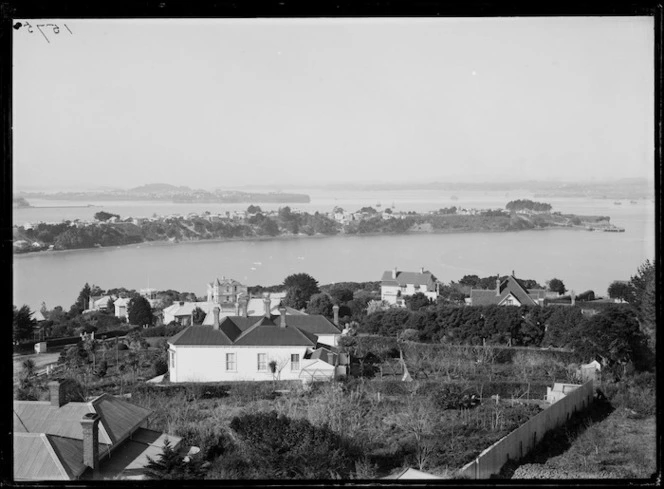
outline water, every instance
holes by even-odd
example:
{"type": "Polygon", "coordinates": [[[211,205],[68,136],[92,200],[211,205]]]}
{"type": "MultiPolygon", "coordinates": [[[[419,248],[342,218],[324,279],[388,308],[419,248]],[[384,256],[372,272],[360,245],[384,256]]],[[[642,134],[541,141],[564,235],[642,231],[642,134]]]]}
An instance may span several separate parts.
{"type": "MultiPolygon", "coordinates": [[[[629,279],[643,261],[654,257],[654,205],[649,200],[615,206],[610,200],[540,199],[552,203],[554,210],[587,215],[609,215],[614,224],[627,230],[623,233],[595,233],[579,230],[550,230],[521,232],[339,237],[254,241],[180,243],[176,244],[146,243],[124,247],[29,254],[14,256],[14,305],[26,304],[37,310],[44,300],[49,308],[59,305],[68,308],[75,300],[85,281],[108,289],[113,287],[172,289],[205,295],[207,283],[224,274],[249,285],[279,285],[288,274],[307,272],[321,283],[379,280],[383,271],[397,267],[403,270],[417,270],[423,266],[444,282],[460,279],[465,274],[484,276],[515,272],[518,277],[535,279],[542,284],[553,277],[561,278],[567,287],[578,293],[590,289],[603,295],[611,281],[629,279]]],[[[508,200],[530,197],[526,194],[457,193],[459,200],[454,201],[439,192],[384,192],[312,195],[312,203],[291,206],[309,212],[330,210],[336,205],[352,210],[381,202],[384,207],[395,204],[395,209],[425,211],[454,205],[464,207],[503,207],[508,200]]],[[[247,204],[174,204],[163,202],[102,203],[104,210],[134,217],[159,214],[246,209],[247,204]]],[[[52,209],[18,209],[14,211],[15,223],[92,217],[100,208],[52,209]]],[[[279,208],[276,203],[262,208],[279,208]]]]}

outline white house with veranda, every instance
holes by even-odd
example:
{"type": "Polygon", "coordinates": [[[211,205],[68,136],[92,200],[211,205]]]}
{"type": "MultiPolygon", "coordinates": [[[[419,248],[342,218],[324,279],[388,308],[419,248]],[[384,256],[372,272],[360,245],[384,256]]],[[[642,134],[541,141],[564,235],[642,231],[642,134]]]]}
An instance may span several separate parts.
{"type": "MultiPolygon", "coordinates": [[[[337,364],[338,355],[311,355],[321,348],[331,352],[342,332],[333,322],[321,315],[288,315],[285,307],[280,307],[278,315],[272,314],[270,297],[265,297],[264,302],[264,314],[260,316],[243,315],[219,318],[219,308],[213,308],[214,321],[212,325],[192,325],[169,339],[169,376],[171,382],[265,381],[272,380],[298,380],[305,381],[331,379],[341,373],[345,373],[345,369],[337,364]],[[334,358],[333,364],[324,360],[334,358]]],[[[338,324],[338,306],[335,310],[335,319],[338,324]]]]}
{"type": "Polygon", "coordinates": [[[381,281],[381,300],[385,301],[390,304],[400,305],[404,305],[404,298],[420,292],[433,301],[437,300],[439,282],[432,273],[421,268],[419,272],[411,272],[399,271],[396,267],[392,270],[384,271],[381,281]]]}

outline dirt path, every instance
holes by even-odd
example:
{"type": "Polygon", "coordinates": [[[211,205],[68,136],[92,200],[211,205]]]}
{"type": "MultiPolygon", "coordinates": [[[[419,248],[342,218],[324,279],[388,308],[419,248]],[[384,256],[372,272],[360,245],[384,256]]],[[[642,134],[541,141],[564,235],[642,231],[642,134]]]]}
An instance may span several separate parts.
{"type": "Polygon", "coordinates": [[[39,372],[44,370],[47,365],[57,363],[60,353],[58,352],[51,353],[34,354],[24,355],[13,355],[13,370],[15,379],[22,369],[22,363],[27,359],[31,359],[35,363],[36,371],[39,372]]]}

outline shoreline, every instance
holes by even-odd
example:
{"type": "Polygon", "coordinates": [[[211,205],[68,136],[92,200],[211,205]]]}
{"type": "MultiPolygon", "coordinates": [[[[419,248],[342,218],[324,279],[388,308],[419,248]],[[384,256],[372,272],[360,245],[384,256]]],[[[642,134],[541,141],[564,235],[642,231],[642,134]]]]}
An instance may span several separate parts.
{"type": "Polygon", "coordinates": [[[448,230],[424,231],[417,231],[402,233],[389,233],[379,232],[350,234],[342,233],[331,235],[320,234],[312,235],[295,235],[261,236],[179,240],[181,241],[159,240],[119,245],[69,249],[63,250],[47,250],[19,253],[13,252],[13,257],[39,256],[99,250],[109,250],[133,247],[137,248],[145,246],[151,247],[181,245],[186,244],[191,245],[205,243],[248,242],[302,240],[311,239],[367,237],[388,236],[392,237],[399,236],[424,235],[459,234],[482,233],[515,233],[535,231],[565,230],[576,231],[586,231],[584,226],[551,226],[549,227],[541,228],[510,230],[493,230],[489,229],[467,230],[452,229],[448,230]]]}

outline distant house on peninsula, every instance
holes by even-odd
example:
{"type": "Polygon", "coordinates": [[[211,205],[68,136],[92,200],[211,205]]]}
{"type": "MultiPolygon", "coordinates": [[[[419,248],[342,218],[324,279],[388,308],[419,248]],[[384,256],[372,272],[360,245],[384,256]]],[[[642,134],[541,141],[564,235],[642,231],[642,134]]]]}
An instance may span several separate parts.
{"type": "Polygon", "coordinates": [[[169,339],[169,374],[171,382],[262,380],[300,380],[305,381],[334,378],[343,368],[336,364],[338,356],[332,354],[341,332],[338,326],[338,307],[335,307],[335,322],[320,315],[288,314],[285,307],[280,307],[278,315],[272,314],[271,299],[267,296],[264,300],[264,310],[262,315],[247,315],[244,308],[241,315],[220,317],[220,309],[217,305],[212,310],[213,325],[195,325],[187,328],[169,339]],[[321,348],[328,350],[325,354],[314,352],[321,348]]]}
{"type": "Polygon", "coordinates": [[[475,306],[493,305],[508,306],[521,306],[528,305],[532,306],[536,305],[543,306],[548,293],[543,289],[526,289],[513,274],[501,282],[499,278],[496,279],[496,288],[491,290],[479,289],[471,289],[470,293],[470,297],[467,301],[468,305],[475,306]]]}
{"type": "Polygon", "coordinates": [[[409,272],[399,271],[396,267],[392,270],[384,271],[381,281],[381,300],[391,304],[404,306],[404,297],[420,292],[430,299],[435,301],[438,296],[438,290],[439,282],[432,273],[421,268],[419,272],[409,272]]]}

